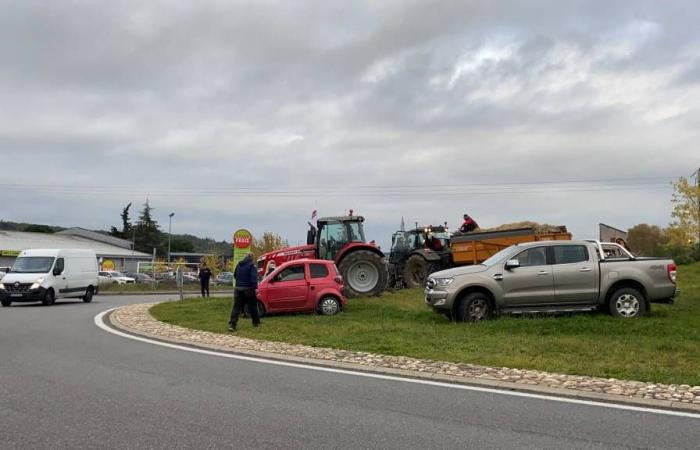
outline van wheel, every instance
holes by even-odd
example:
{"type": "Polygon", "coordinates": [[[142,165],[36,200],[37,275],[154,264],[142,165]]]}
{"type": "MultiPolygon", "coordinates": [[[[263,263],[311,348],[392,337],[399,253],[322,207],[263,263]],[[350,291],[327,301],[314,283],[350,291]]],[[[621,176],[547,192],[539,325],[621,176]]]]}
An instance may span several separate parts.
{"type": "Polygon", "coordinates": [[[89,303],[92,301],[94,294],[93,289],[92,287],[88,287],[85,294],[82,298],[83,302],[88,303],[89,303]]]}
{"type": "Polygon", "coordinates": [[[319,314],[324,315],[334,315],[338,313],[341,309],[340,302],[334,297],[330,296],[326,296],[321,299],[318,306],[317,310],[319,314]]]}
{"type": "Polygon", "coordinates": [[[45,294],[44,298],[41,303],[45,306],[49,306],[54,304],[55,302],[55,296],[53,291],[51,290],[47,290],[45,294]]]}
{"type": "Polygon", "coordinates": [[[0,302],[1,303],[3,307],[7,307],[11,306],[12,302],[11,300],[7,299],[2,299],[0,302]]]}
{"type": "Polygon", "coordinates": [[[637,290],[633,288],[622,288],[614,292],[609,301],[608,305],[610,313],[613,317],[624,318],[636,318],[644,315],[646,308],[645,300],[642,294],[637,290]]]}
{"type": "Polygon", "coordinates": [[[479,292],[475,292],[465,297],[456,308],[455,315],[456,322],[475,322],[489,319],[492,314],[492,308],[490,300],[487,296],[479,292]]]}

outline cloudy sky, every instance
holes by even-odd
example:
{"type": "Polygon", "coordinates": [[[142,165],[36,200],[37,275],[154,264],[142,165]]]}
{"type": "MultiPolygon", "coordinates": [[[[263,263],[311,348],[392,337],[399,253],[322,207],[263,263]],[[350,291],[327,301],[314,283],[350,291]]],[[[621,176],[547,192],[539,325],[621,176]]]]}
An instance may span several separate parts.
{"type": "Polygon", "coordinates": [[[280,233],[294,243],[305,238],[306,222],[314,208],[322,215],[337,215],[351,208],[367,217],[368,236],[386,244],[399,221],[459,225],[462,213],[469,212],[483,227],[524,220],[567,225],[577,238],[596,237],[599,221],[626,228],[642,221],[662,225],[670,222],[670,180],[691,174],[700,164],[700,4],[696,1],[376,1],[334,2],[212,1],[0,1],[0,161],[2,165],[0,219],[102,229],[119,224],[119,212],[126,203],[149,201],[167,231],[167,214],[174,211],[173,232],[227,239],[239,227],[280,233]]]}

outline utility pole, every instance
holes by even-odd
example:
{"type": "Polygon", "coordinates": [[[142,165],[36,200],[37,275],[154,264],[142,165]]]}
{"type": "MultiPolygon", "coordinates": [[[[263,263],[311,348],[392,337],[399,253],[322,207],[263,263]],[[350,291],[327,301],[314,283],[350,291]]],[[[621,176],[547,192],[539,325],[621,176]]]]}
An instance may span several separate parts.
{"type": "Polygon", "coordinates": [[[698,168],[695,174],[696,182],[696,198],[695,200],[697,204],[697,236],[698,240],[697,245],[700,250],[700,168],[698,168]]]}
{"type": "Polygon", "coordinates": [[[174,212],[169,213],[169,222],[168,241],[168,245],[167,262],[169,265],[171,258],[171,233],[172,217],[174,216],[174,212]]]}

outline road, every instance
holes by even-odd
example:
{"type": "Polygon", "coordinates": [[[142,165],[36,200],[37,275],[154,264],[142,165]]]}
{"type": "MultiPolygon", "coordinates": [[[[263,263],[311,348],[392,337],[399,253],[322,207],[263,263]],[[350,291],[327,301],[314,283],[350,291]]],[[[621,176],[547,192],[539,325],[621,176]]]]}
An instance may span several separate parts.
{"type": "Polygon", "coordinates": [[[30,448],[320,448],[500,448],[696,448],[700,439],[700,419],[656,414],[452,389],[228,359],[165,348],[112,335],[96,327],[92,318],[100,312],[123,304],[141,302],[144,298],[117,296],[98,296],[93,304],[61,303],[51,307],[23,305],[0,309],[0,449],[30,448]]]}

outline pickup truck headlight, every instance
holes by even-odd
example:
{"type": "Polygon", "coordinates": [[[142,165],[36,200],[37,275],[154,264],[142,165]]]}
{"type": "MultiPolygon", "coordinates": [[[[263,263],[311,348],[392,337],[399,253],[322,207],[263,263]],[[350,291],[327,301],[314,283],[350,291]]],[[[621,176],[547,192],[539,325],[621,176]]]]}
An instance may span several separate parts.
{"type": "Polygon", "coordinates": [[[435,278],[435,282],[437,287],[446,287],[450,285],[454,280],[454,278],[435,278]]]}

